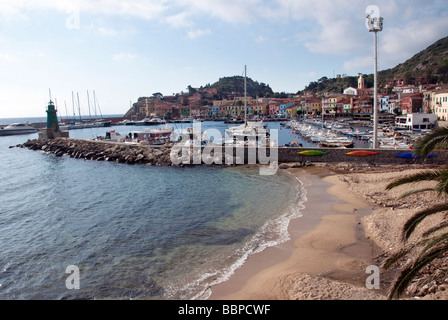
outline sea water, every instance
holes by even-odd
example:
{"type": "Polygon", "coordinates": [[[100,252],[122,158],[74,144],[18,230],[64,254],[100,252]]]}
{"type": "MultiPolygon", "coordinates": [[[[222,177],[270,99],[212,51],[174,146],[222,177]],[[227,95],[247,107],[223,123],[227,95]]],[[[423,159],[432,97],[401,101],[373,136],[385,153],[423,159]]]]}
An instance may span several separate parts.
{"type": "MultiPolygon", "coordinates": [[[[280,171],[270,176],[259,175],[259,168],[255,166],[223,166],[161,167],[90,161],[55,156],[22,148],[9,148],[27,140],[37,138],[37,134],[0,137],[0,299],[205,299],[210,293],[210,286],[225,280],[252,254],[288,239],[287,226],[292,218],[300,217],[306,193],[300,180],[293,180],[280,171]],[[79,289],[70,289],[66,282],[72,275],[66,272],[67,266],[76,266],[79,271],[79,289]]],[[[88,139],[105,133],[109,128],[70,130],[70,137],[88,139]]],[[[113,128],[125,134],[134,128],[121,126],[113,128]]],[[[223,123],[203,123],[205,127],[225,127],[223,123]]]]}

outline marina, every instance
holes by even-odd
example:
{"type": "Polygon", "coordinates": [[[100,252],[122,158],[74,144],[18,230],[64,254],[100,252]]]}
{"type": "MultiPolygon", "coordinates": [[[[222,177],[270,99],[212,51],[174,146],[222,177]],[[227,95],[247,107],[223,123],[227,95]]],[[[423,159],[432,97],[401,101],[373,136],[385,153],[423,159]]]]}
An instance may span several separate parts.
{"type": "MultiPolygon", "coordinates": [[[[311,142],[323,147],[340,147],[347,148],[360,147],[369,148],[373,145],[372,134],[372,127],[367,123],[340,121],[323,121],[315,119],[310,120],[296,121],[290,121],[284,124],[285,127],[293,131],[300,136],[303,140],[311,142]]],[[[380,129],[378,136],[379,142],[379,148],[384,149],[412,149],[412,145],[418,138],[422,137],[425,132],[420,132],[397,130],[393,126],[383,125],[380,129]]]]}

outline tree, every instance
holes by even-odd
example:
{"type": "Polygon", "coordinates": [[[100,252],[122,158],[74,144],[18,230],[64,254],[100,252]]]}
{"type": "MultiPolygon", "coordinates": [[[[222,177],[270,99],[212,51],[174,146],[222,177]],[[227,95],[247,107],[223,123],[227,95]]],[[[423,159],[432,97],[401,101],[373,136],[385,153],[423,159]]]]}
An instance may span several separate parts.
{"type": "Polygon", "coordinates": [[[153,93],[153,97],[160,100],[163,99],[163,94],[159,92],[155,92],[157,93],[153,93]]]}
{"type": "MultiPolygon", "coordinates": [[[[408,220],[405,224],[402,231],[402,239],[404,246],[384,262],[383,268],[387,269],[406,256],[410,257],[412,253],[417,253],[417,257],[406,264],[402,269],[391,289],[389,295],[389,299],[398,299],[421,269],[443,255],[448,252],[448,232],[443,232],[448,226],[448,213],[445,213],[443,221],[440,224],[433,226],[424,232],[421,239],[415,243],[407,243],[410,237],[420,223],[428,217],[437,214],[448,211],[448,201],[426,209],[417,213],[408,220]]],[[[437,182],[434,188],[422,188],[408,191],[401,196],[404,197],[414,194],[424,192],[435,192],[440,196],[448,196],[448,167],[444,169],[434,170],[429,170],[405,177],[397,180],[389,184],[385,189],[390,190],[398,186],[412,183],[416,183],[424,181],[433,181],[437,182]]],[[[435,130],[420,140],[416,145],[415,154],[421,156],[424,160],[429,155],[431,151],[437,148],[442,149],[448,149],[448,128],[444,127],[435,130]]]]}
{"type": "Polygon", "coordinates": [[[198,91],[190,85],[187,87],[189,96],[190,96],[196,93],[198,91]]]}

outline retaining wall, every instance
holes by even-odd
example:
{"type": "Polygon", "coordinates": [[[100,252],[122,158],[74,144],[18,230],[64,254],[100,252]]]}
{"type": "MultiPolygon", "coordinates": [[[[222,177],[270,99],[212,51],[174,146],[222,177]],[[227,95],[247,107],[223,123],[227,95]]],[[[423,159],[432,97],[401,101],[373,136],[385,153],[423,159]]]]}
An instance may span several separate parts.
{"type": "MultiPolygon", "coordinates": [[[[414,151],[407,149],[399,149],[395,150],[385,149],[352,149],[318,148],[278,148],[278,163],[287,162],[301,162],[305,161],[314,162],[326,162],[330,163],[351,162],[379,164],[410,164],[415,163],[415,160],[395,157],[395,155],[406,153],[411,153],[414,151]],[[378,154],[365,157],[358,157],[346,155],[348,153],[355,151],[360,151],[362,150],[378,152],[378,154]],[[315,150],[327,152],[327,154],[320,156],[304,156],[297,153],[305,150],[315,150]]],[[[426,159],[426,163],[431,164],[444,164],[448,163],[448,152],[444,150],[438,150],[431,153],[436,155],[436,157],[426,159]]]]}

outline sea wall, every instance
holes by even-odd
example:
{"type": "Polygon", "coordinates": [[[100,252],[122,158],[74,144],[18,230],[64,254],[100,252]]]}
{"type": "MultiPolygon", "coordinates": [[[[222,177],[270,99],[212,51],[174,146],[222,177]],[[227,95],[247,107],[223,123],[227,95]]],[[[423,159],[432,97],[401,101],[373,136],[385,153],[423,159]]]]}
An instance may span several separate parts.
{"type": "MultiPolygon", "coordinates": [[[[243,164],[270,164],[275,162],[282,163],[310,164],[315,162],[324,163],[357,163],[377,165],[382,164],[413,164],[416,160],[399,158],[395,155],[412,152],[412,150],[390,150],[386,149],[366,150],[376,152],[377,154],[366,156],[351,156],[346,153],[362,150],[360,149],[314,148],[301,148],[281,147],[276,149],[262,148],[255,148],[203,147],[192,148],[169,145],[157,147],[104,141],[100,140],[90,140],[59,138],[50,140],[44,139],[29,140],[23,144],[16,146],[55,154],[59,157],[65,155],[73,158],[100,161],[112,161],[130,164],[145,164],[165,166],[172,165],[224,164],[228,165],[243,164]],[[311,150],[325,152],[319,156],[302,155],[298,152],[311,150]]],[[[425,161],[429,164],[446,164],[448,159],[448,152],[443,150],[433,152],[436,156],[425,161]]]]}
{"type": "MultiPolygon", "coordinates": [[[[327,148],[291,148],[279,148],[278,154],[279,162],[301,162],[305,161],[314,162],[337,163],[346,162],[357,163],[380,164],[411,164],[415,163],[415,160],[396,157],[398,155],[406,153],[411,153],[414,151],[407,149],[349,149],[327,148]],[[309,150],[313,150],[326,152],[326,154],[318,156],[308,156],[300,155],[298,152],[307,151],[309,150]],[[375,152],[378,154],[366,156],[352,156],[346,154],[357,151],[370,151],[375,152]]],[[[448,163],[448,152],[444,150],[437,150],[434,157],[427,159],[425,163],[432,164],[444,164],[448,163]]]]}

